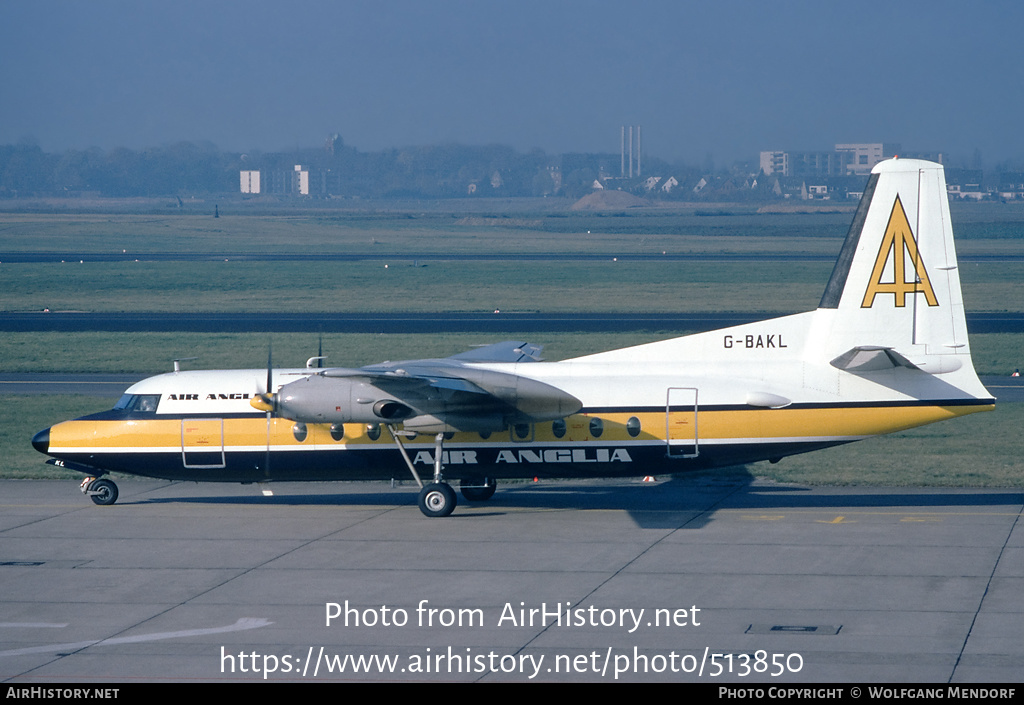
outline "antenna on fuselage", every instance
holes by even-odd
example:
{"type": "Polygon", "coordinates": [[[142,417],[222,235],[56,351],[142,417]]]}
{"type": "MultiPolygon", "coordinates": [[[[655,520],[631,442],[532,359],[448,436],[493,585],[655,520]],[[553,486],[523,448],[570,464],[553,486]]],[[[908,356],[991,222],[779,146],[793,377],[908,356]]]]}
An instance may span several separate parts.
{"type": "Polygon", "coordinates": [[[185,361],[189,361],[194,360],[199,358],[196,357],[190,357],[186,358],[173,359],[173,370],[175,373],[180,372],[180,362],[185,361]]]}
{"type": "Polygon", "coordinates": [[[318,356],[308,358],[306,362],[306,369],[314,369],[313,366],[314,360],[316,363],[316,368],[323,368],[323,362],[327,357],[323,355],[322,342],[322,332],[319,339],[318,352],[318,356]]]}

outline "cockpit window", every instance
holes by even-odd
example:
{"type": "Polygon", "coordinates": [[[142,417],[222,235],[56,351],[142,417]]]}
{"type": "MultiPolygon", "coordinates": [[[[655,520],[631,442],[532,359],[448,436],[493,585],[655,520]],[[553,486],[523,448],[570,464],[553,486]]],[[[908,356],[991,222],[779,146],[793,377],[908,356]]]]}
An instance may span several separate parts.
{"type": "Polygon", "coordinates": [[[141,412],[148,412],[155,413],[160,399],[160,395],[138,395],[134,410],[141,412]]]}
{"type": "Polygon", "coordinates": [[[113,407],[116,410],[132,411],[142,413],[155,413],[160,399],[160,394],[146,395],[136,395],[124,394],[113,407]]]}

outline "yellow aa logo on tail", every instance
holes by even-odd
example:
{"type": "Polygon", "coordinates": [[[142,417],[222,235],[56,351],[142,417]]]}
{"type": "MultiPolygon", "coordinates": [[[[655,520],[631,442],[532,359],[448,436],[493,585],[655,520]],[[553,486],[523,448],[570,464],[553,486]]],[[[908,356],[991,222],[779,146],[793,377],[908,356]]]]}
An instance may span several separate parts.
{"type": "Polygon", "coordinates": [[[929,306],[937,306],[938,302],[932,287],[908,220],[900,200],[897,195],[862,303],[862,308],[872,308],[876,294],[894,294],[896,307],[905,307],[907,294],[923,293],[929,306]],[[888,261],[892,259],[891,282],[883,282],[888,261]],[[911,281],[907,280],[908,260],[913,263],[911,281]]]}

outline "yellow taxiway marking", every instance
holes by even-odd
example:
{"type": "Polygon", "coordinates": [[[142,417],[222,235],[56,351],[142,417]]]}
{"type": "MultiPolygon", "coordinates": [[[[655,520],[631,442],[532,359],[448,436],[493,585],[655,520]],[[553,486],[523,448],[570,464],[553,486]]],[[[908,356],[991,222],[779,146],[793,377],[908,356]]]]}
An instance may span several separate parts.
{"type": "MultiPolygon", "coordinates": [[[[844,524],[857,523],[858,519],[849,517],[854,516],[862,518],[873,517],[897,517],[899,522],[911,523],[942,522],[948,519],[958,517],[977,517],[981,516],[1004,517],[1013,517],[1018,516],[1019,512],[1012,511],[1004,512],[993,512],[989,511],[975,512],[926,512],[912,514],[904,512],[884,512],[880,511],[872,512],[865,511],[843,514],[830,519],[814,519],[816,523],[837,524],[844,524]]],[[[739,519],[749,521],[778,521],[790,518],[813,516],[823,514],[823,512],[797,510],[783,514],[752,514],[747,510],[737,510],[721,509],[711,513],[715,515],[723,515],[739,513],[739,519]]]]}

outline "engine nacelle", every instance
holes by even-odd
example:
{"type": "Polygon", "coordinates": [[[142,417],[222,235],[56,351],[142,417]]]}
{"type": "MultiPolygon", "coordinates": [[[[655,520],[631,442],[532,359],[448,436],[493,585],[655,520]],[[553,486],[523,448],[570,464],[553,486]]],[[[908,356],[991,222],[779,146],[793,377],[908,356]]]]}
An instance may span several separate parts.
{"type": "Polygon", "coordinates": [[[275,411],[284,418],[307,423],[365,423],[398,422],[418,414],[418,411],[381,390],[359,379],[341,378],[328,378],[318,375],[312,375],[282,386],[275,396],[275,411]]]}
{"type": "Polygon", "coordinates": [[[407,405],[392,399],[386,399],[375,402],[372,407],[373,413],[380,419],[387,421],[397,421],[405,419],[416,414],[415,410],[407,405]]]}

